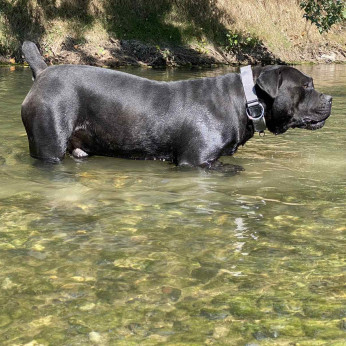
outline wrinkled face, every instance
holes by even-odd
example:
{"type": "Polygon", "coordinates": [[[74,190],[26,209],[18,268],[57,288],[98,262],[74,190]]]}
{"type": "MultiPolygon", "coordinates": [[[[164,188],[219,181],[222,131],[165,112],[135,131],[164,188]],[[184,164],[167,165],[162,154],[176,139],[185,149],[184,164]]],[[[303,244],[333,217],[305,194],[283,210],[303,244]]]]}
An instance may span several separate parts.
{"type": "Polygon", "coordinates": [[[315,90],[312,78],[291,67],[282,66],[270,68],[261,73],[256,82],[265,93],[272,98],[271,107],[266,118],[267,126],[270,131],[276,134],[283,133],[290,128],[302,128],[311,130],[315,130],[323,127],[325,120],[331,115],[332,98],[331,96],[320,93],[315,90]],[[270,88],[265,84],[271,83],[270,88]]]}

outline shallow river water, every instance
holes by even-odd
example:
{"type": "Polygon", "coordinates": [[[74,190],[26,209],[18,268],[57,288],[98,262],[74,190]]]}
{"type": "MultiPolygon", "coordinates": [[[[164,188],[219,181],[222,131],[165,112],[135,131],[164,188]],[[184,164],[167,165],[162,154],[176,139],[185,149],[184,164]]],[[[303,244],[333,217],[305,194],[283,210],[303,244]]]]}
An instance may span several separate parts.
{"type": "MultiPolygon", "coordinates": [[[[313,76],[316,88],[334,97],[332,115],[323,129],[316,131],[296,129],[279,136],[268,134],[263,138],[255,136],[232,157],[224,158],[224,162],[239,164],[246,170],[237,175],[193,169],[179,169],[166,162],[152,161],[134,161],[114,158],[92,157],[80,163],[67,156],[63,164],[43,166],[30,159],[26,135],[20,116],[20,106],[32,83],[30,69],[0,67],[0,345],[151,345],[162,344],[295,345],[345,345],[346,330],[345,305],[345,221],[346,65],[316,66],[298,66],[300,70],[313,76]]],[[[159,80],[173,80],[216,75],[231,72],[231,68],[210,70],[155,70],[127,69],[128,72],[159,80]]]]}

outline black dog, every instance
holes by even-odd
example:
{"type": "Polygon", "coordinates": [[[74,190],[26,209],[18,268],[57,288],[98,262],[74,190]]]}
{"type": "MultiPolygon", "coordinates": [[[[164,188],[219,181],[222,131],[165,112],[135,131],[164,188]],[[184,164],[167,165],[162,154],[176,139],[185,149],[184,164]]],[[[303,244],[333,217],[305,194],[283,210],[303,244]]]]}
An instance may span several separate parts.
{"type": "MultiPolygon", "coordinates": [[[[22,119],[27,132],[31,156],[38,159],[54,162],[61,161],[67,151],[76,157],[85,157],[89,155],[98,155],[148,159],[166,159],[178,165],[198,166],[212,168],[221,155],[231,155],[254,134],[253,122],[246,115],[246,102],[241,80],[239,74],[233,73],[218,77],[174,82],[158,82],[115,71],[87,66],[64,65],[47,67],[34,43],[26,41],[23,45],[23,51],[26,59],[32,69],[35,81],[22,106],[22,119]]],[[[331,112],[332,97],[315,91],[312,79],[292,67],[282,66],[254,67],[254,77],[256,93],[265,110],[265,119],[268,130],[276,134],[283,133],[290,128],[320,129],[331,112]]]]}

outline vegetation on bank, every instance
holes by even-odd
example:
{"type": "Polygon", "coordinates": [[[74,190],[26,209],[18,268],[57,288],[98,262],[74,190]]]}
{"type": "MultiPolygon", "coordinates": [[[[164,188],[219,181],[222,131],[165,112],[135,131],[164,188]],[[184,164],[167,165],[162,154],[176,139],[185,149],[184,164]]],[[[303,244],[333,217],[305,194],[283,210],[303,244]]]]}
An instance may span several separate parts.
{"type": "Polygon", "coordinates": [[[0,54],[4,60],[22,61],[20,46],[24,38],[38,42],[45,57],[53,63],[66,62],[73,62],[113,66],[128,64],[171,65],[225,63],[287,62],[346,61],[345,46],[346,42],[345,21],[340,22],[332,27],[328,33],[320,34],[321,29],[305,19],[301,1],[293,0],[259,0],[255,2],[250,0],[159,0],[152,2],[143,0],[0,0],[0,54]]]}

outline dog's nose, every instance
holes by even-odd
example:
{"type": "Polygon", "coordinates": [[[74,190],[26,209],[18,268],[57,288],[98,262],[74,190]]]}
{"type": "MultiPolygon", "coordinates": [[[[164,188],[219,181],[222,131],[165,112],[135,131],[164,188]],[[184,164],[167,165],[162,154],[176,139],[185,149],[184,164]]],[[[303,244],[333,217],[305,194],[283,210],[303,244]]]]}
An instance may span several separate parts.
{"type": "Polygon", "coordinates": [[[326,102],[330,104],[332,104],[332,98],[333,100],[332,96],[328,95],[325,95],[326,102]]]}

